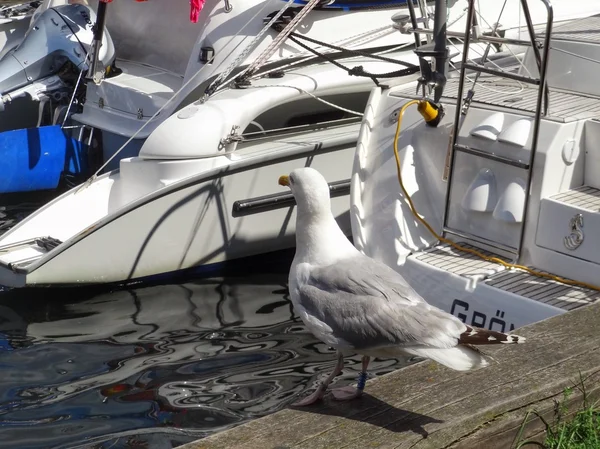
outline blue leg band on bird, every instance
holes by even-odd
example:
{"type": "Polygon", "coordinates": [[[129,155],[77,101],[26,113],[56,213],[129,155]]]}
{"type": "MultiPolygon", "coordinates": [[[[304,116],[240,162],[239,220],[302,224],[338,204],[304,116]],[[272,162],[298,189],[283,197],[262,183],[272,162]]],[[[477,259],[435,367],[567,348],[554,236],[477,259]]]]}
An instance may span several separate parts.
{"type": "Polygon", "coordinates": [[[364,390],[364,389],[368,375],[369,374],[365,371],[360,373],[358,379],[357,389],[361,391],[364,390]]]}

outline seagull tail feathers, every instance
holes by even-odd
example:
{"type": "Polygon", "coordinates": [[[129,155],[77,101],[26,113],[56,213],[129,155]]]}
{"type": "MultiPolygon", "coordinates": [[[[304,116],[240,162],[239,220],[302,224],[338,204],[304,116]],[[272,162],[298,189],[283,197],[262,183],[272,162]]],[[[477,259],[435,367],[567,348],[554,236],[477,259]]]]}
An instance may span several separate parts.
{"type": "Polygon", "coordinates": [[[457,346],[449,348],[438,348],[426,347],[412,348],[405,352],[421,357],[428,358],[457,371],[466,371],[478,369],[488,366],[488,362],[476,346],[484,345],[503,344],[517,344],[524,343],[526,339],[520,336],[471,326],[467,326],[467,329],[459,337],[457,346]]]}
{"type": "Polygon", "coordinates": [[[468,371],[486,367],[489,363],[479,351],[468,346],[458,346],[449,348],[433,348],[429,347],[419,348],[412,348],[406,351],[412,355],[427,358],[435,361],[449,368],[459,371],[468,371]]]}
{"type": "Polygon", "coordinates": [[[467,326],[467,330],[460,335],[458,343],[460,344],[477,345],[504,344],[518,344],[523,343],[527,340],[519,335],[507,334],[501,332],[469,326],[467,326]]]}

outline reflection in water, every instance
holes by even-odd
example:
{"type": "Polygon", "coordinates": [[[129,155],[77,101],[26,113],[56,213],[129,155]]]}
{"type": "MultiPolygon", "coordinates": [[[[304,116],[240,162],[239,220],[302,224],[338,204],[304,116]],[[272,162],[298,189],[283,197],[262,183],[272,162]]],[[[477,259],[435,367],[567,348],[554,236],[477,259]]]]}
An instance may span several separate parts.
{"type": "MultiPolygon", "coordinates": [[[[311,336],[294,313],[285,288],[286,275],[271,275],[156,286],[95,295],[81,290],[63,290],[49,298],[46,290],[24,290],[3,292],[0,301],[0,447],[39,448],[170,448],[283,408],[308,386],[314,385],[332,370],[334,362],[334,352],[311,336]]],[[[347,359],[347,366],[338,384],[353,383],[360,368],[359,358],[347,359]]],[[[376,360],[371,367],[372,374],[381,374],[401,366],[396,360],[376,360]]]]}

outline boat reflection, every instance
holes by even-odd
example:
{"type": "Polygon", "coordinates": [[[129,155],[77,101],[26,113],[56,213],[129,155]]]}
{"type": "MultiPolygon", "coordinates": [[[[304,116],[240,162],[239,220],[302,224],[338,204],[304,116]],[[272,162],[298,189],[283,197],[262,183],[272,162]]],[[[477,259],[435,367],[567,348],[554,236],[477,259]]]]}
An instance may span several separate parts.
{"type": "MultiPolygon", "coordinates": [[[[140,444],[144,447],[171,447],[281,409],[310,384],[315,384],[333,368],[333,350],[313,338],[294,314],[285,286],[285,275],[200,281],[116,291],[97,295],[76,290],[63,290],[57,298],[52,290],[4,292],[0,298],[0,429],[5,437],[0,442],[0,447],[57,447],[129,447],[140,444]]],[[[357,359],[349,359],[340,384],[352,382],[361,367],[357,359]]],[[[374,375],[390,371],[406,361],[376,360],[372,367],[374,375]]]]}

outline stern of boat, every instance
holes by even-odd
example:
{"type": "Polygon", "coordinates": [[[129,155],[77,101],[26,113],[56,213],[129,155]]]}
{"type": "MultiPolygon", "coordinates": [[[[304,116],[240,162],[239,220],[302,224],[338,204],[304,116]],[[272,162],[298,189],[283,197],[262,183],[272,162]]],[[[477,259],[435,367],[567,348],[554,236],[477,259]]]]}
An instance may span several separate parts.
{"type": "Polygon", "coordinates": [[[354,240],[361,251],[388,264],[404,275],[424,298],[470,324],[504,331],[599,301],[600,247],[594,232],[600,225],[600,188],[599,167],[600,111],[597,107],[600,91],[590,72],[591,59],[600,58],[600,41],[595,32],[582,41],[579,29],[597,30],[600,23],[597,17],[562,24],[549,56],[547,75],[540,75],[533,49],[526,52],[520,66],[494,70],[471,63],[472,70],[487,70],[478,81],[475,97],[464,114],[463,92],[460,77],[448,79],[441,102],[447,113],[437,127],[427,127],[414,106],[406,111],[397,141],[400,176],[393,151],[400,108],[414,98],[415,86],[393,86],[381,89],[370,99],[357,148],[352,176],[351,217],[354,240]],[[412,209],[400,185],[400,178],[414,205],[412,209]],[[545,83],[549,84],[547,99],[539,85],[545,83]]]}

